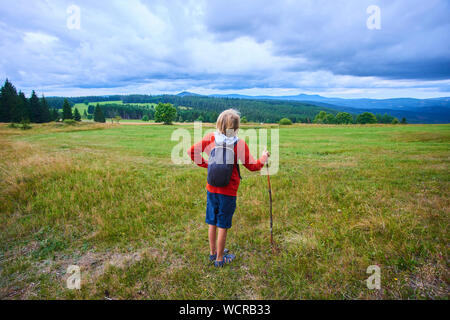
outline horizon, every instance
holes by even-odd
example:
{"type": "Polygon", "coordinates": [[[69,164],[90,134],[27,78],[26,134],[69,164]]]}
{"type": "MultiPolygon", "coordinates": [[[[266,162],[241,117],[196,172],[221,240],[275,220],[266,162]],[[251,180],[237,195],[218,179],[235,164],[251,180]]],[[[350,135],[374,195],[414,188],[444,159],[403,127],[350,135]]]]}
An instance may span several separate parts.
{"type": "Polygon", "coordinates": [[[409,1],[365,0],[356,2],[338,1],[331,3],[323,1],[241,2],[200,1],[170,2],[144,0],[118,1],[105,4],[79,0],[75,5],[69,1],[29,1],[21,0],[13,3],[3,9],[0,15],[3,59],[0,60],[0,78],[7,78],[20,90],[29,95],[33,89],[40,95],[72,97],[140,94],[176,94],[186,91],[202,95],[290,96],[299,94],[318,95],[329,98],[360,99],[387,99],[404,98],[427,99],[450,97],[450,48],[448,39],[450,31],[446,12],[450,12],[450,2],[443,0],[434,0],[424,3],[418,0],[409,1]]]}
{"type": "Polygon", "coordinates": [[[336,96],[328,96],[316,93],[317,94],[311,94],[301,93],[285,95],[267,95],[263,94],[259,95],[241,94],[234,92],[227,93],[219,92],[221,93],[203,94],[186,90],[174,92],[160,93],[156,94],[146,93],[119,93],[105,94],[83,95],[47,95],[44,93],[40,93],[32,89],[29,93],[25,92],[19,88],[15,88],[19,91],[23,91],[26,96],[31,96],[32,90],[36,92],[37,96],[41,96],[43,95],[47,98],[62,98],[60,97],[67,98],[94,97],[98,96],[99,97],[123,96],[132,95],[146,95],[153,96],[168,95],[172,95],[176,96],[184,93],[189,94],[208,97],[214,97],[221,98],[221,96],[235,95],[249,97],[257,99],[259,97],[268,97],[279,98],[286,97],[286,98],[299,96],[301,95],[314,96],[318,96],[329,99],[338,99],[357,100],[361,99],[378,100],[405,99],[416,99],[420,100],[435,99],[443,99],[447,98],[450,99],[450,96],[441,96],[426,98],[419,98],[402,96],[400,97],[376,98],[369,98],[365,97],[357,98],[344,98],[336,96]]]}

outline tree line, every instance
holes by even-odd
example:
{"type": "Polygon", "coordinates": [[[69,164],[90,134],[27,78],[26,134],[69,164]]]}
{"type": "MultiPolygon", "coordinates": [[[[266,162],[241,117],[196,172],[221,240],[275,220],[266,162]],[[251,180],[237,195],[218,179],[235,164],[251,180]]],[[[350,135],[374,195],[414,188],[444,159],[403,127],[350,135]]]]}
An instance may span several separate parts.
{"type": "Polygon", "coordinates": [[[346,112],[340,112],[335,115],[324,111],[320,111],[314,119],[313,123],[326,124],[373,124],[377,123],[386,124],[400,124],[398,123],[406,124],[407,122],[406,118],[403,117],[401,121],[394,117],[390,115],[386,114],[382,115],[378,114],[376,115],[369,112],[365,112],[356,116],[346,112]]]}
{"type": "MultiPolygon", "coordinates": [[[[199,96],[155,95],[115,95],[111,96],[104,96],[98,97],[92,96],[72,98],[67,98],[71,104],[82,103],[88,105],[95,102],[122,101],[123,105],[109,106],[117,112],[126,112],[126,106],[141,103],[151,104],[166,103],[171,103],[177,110],[177,122],[189,122],[200,120],[207,122],[215,122],[219,114],[226,109],[233,108],[239,110],[241,114],[245,115],[248,121],[255,122],[274,123],[286,117],[290,119],[294,122],[312,123],[314,118],[319,111],[317,106],[306,103],[293,101],[260,100],[199,96]]],[[[61,97],[49,98],[51,106],[56,106],[61,105],[61,97]]],[[[150,111],[141,110],[144,118],[154,119],[154,113],[150,111]]],[[[124,119],[138,119],[141,114],[135,115],[129,114],[122,114],[124,119]]],[[[106,113],[107,106],[115,103],[102,103],[102,107],[106,113]]],[[[336,110],[325,108],[321,108],[325,111],[336,114],[336,110]]]]}
{"type": "Polygon", "coordinates": [[[372,123],[406,123],[405,117],[400,121],[396,118],[386,114],[381,115],[365,112],[359,115],[355,115],[345,112],[338,112],[332,109],[324,108],[320,112],[317,106],[301,102],[290,101],[226,98],[208,97],[204,96],[148,95],[132,95],[96,96],[69,98],[57,97],[39,98],[33,90],[30,98],[26,98],[23,92],[18,91],[7,78],[0,92],[0,122],[22,122],[43,123],[53,121],[81,121],[82,117],[77,108],[73,108],[74,104],[83,103],[88,106],[82,115],[88,119],[92,119],[97,122],[105,122],[106,118],[137,119],[146,121],[153,120],[157,121],[156,110],[153,106],[136,104],[172,105],[176,112],[171,111],[172,121],[185,122],[201,121],[206,122],[215,122],[218,116],[223,110],[231,108],[239,110],[247,122],[276,123],[286,119],[294,123],[348,124],[357,123],[361,124],[372,123]],[[100,103],[99,102],[120,101],[124,104],[114,103],[100,103]]]}
{"type": "MultiPolygon", "coordinates": [[[[72,112],[72,106],[67,98],[50,98],[51,104],[43,95],[40,99],[33,89],[30,98],[26,98],[25,94],[20,91],[18,92],[14,85],[7,79],[0,90],[0,122],[13,123],[21,123],[24,125],[30,123],[46,123],[54,121],[64,121],[69,123],[74,122],[80,122],[82,117],[77,107],[72,112]],[[54,105],[56,100],[61,104],[54,105]]],[[[102,110],[98,104],[94,111],[94,121],[99,122],[105,122],[105,118],[102,110]]]]}
{"type": "Polygon", "coordinates": [[[88,105],[87,112],[87,117],[91,119],[90,115],[95,115],[95,108],[100,107],[103,113],[106,118],[112,118],[119,117],[122,119],[136,119],[141,120],[145,116],[150,120],[154,119],[155,109],[151,106],[142,106],[129,104],[107,103],[101,105],[97,103],[95,107],[91,104],[88,105]]]}
{"type": "Polygon", "coordinates": [[[0,91],[0,122],[8,122],[17,123],[21,122],[28,123],[30,122],[35,123],[44,123],[52,121],[53,114],[50,110],[46,99],[43,95],[40,99],[34,90],[30,98],[26,98],[25,94],[21,91],[17,92],[17,90],[7,78],[0,91]]]}

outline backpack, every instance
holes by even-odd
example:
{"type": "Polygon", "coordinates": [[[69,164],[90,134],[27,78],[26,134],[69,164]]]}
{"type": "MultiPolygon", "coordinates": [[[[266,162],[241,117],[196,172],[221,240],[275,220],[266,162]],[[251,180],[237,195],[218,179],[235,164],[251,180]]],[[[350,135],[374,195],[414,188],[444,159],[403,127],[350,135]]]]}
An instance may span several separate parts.
{"type": "Polygon", "coordinates": [[[240,169],[235,151],[236,146],[239,140],[237,140],[233,145],[229,145],[225,142],[221,145],[217,145],[215,142],[215,146],[211,151],[208,162],[208,168],[207,181],[209,185],[216,187],[225,187],[229,185],[234,167],[236,165],[238,170],[239,178],[242,179],[240,172],[240,169]]]}

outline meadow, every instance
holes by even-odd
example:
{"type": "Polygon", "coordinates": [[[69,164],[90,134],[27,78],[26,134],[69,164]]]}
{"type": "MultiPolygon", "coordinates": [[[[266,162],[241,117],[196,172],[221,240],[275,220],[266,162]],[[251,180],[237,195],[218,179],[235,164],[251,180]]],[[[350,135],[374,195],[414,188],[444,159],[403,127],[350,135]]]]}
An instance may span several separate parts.
{"type": "MultiPolygon", "coordinates": [[[[77,103],[72,106],[72,111],[73,113],[76,108],[79,112],[82,116],[86,110],[87,113],[88,111],[88,104],[84,103],[77,103]]],[[[93,102],[89,103],[90,105],[95,106],[98,104],[101,105],[113,104],[122,105],[124,104],[122,100],[119,100],[115,101],[109,101],[93,102]]],[[[151,106],[155,107],[157,105],[154,103],[129,103],[126,105],[139,106],[151,106]]],[[[142,121],[140,120],[127,120],[127,122],[131,121],[133,122],[142,121]]]]}
{"type": "Polygon", "coordinates": [[[170,140],[172,132],[179,127],[194,130],[190,124],[180,126],[107,124],[82,123],[74,126],[51,122],[25,131],[0,124],[0,299],[389,299],[449,299],[449,257],[450,125],[373,125],[369,126],[295,125],[280,128],[280,171],[272,177],[274,224],[274,237],[280,251],[272,253],[270,249],[267,181],[265,176],[243,170],[237,209],[226,245],[238,258],[230,265],[218,270],[208,262],[207,226],[204,222],[206,195],[206,170],[193,165],[176,165],[171,162],[171,149],[178,143],[170,140]],[[69,265],[81,266],[82,290],[66,289],[67,269],[69,265]],[[369,290],[366,285],[367,269],[371,265],[379,265],[381,272],[381,290],[369,290]]]}

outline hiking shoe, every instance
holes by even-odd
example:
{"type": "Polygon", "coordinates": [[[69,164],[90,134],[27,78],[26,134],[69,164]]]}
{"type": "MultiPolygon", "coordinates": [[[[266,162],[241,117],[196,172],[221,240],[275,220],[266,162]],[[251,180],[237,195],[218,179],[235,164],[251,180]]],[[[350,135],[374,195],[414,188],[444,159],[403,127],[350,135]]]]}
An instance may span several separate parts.
{"type": "Polygon", "coordinates": [[[223,267],[225,264],[230,263],[236,258],[236,256],[232,254],[225,254],[222,261],[215,261],[214,264],[215,267],[223,267]]]}
{"type": "MultiPolygon", "coordinates": [[[[215,255],[211,255],[209,256],[210,262],[212,262],[216,261],[217,255],[218,254],[213,254],[215,255]]],[[[228,249],[224,249],[224,255],[228,254],[229,250],[228,249]]]]}

